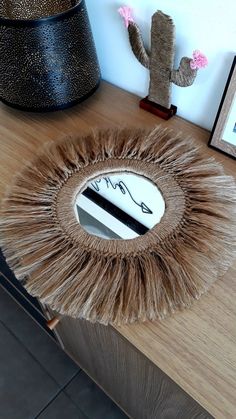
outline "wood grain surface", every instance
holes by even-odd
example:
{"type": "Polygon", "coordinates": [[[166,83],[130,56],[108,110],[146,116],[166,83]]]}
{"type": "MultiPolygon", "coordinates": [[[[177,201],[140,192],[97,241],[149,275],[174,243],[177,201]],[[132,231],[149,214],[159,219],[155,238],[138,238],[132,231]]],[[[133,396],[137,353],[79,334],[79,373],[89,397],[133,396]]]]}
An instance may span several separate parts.
{"type": "MultiPolygon", "coordinates": [[[[192,308],[176,314],[172,317],[161,322],[139,324],[117,328],[118,332],[128,340],[165,373],[170,377],[216,418],[236,418],[236,262],[226,275],[217,282],[206,295],[196,302],[192,308]]],[[[25,113],[0,105],[0,196],[2,197],[17,171],[21,169],[26,162],[34,157],[41,146],[49,140],[56,140],[71,132],[82,133],[93,127],[116,126],[153,126],[160,123],[173,128],[197,139],[206,156],[213,156],[224,165],[225,172],[232,175],[236,175],[235,161],[207,147],[209,132],[177,117],[173,118],[169,121],[164,121],[138,108],[139,99],[135,96],[104,82],[96,93],[84,103],[68,110],[47,114],[25,113]]]]}
{"type": "MultiPolygon", "coordinates": [[[[98,324],[93,324],[87,321],[67,317],[63,317],[57,327],[57,332],[66,350],[85,372],[127,413],[130,418],[137,419],[212,419],[214,418],[185,392],[180,387],[117,332],[112,327],[108,327],[98,324]]],[[[51,312],[52,316],[56,313],[51,312]]]]}

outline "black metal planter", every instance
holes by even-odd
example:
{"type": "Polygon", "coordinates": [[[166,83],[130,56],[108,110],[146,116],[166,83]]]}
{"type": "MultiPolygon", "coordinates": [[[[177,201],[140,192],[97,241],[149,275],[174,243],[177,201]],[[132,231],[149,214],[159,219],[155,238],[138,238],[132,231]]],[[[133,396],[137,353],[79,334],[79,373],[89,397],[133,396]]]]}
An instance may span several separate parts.
{"type": "Polygon", "coordinates": [[[48,111],[66,108],[85,99],[95,91],[99,84],[100,78],[100,71],[94,43],[84,0],[71,1],[67,0],[43,0],[23,0],[19,1],[3,0],[0,7],[0,98],[4,103],[23,110],[36,111],[48,111]]]}

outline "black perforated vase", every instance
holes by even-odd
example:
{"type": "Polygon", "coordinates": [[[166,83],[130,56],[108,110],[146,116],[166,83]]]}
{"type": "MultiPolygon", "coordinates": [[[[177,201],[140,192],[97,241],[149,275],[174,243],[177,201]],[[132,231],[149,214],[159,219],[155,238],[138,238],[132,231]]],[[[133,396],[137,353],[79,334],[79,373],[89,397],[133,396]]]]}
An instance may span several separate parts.
{"type": "Polygon", "coordinates": [[[94,43],[84,0],[71,1],[67,0],[2,0],[0,6],[0,98],[4,103],[23,110],[38,111],[48,111],[66,108],[85,99],[95,91],[99,84],[100,78],[100,71],[94,43]]]}

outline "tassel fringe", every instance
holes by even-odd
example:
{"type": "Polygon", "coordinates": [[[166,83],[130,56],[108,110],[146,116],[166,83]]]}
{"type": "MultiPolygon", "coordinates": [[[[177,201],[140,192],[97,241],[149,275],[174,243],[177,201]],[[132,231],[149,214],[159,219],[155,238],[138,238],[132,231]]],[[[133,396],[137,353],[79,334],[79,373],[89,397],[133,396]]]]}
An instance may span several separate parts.
{"type": "Polygon", "coordinates": [[[84,137],[72,136],[46,146],[38,157],[19,174],[4,201],[0,226],[1,238],[0,243],[8,263],[29,293],[61,314],[105,324],[118,324],[140,321],[161,319],[181,308],[190,307],[193,301],[205,293],[216,279],[223,274],[236,256],[236,189],[234,179],[225,175],[221,166],[212,159],[205,159],[193,141],[162,127],[158,127],[151,131],[131,129],[111,130],[102,130],[90,133],[84,137]],[[118,172],[123,170],[139,173],[153,181],[162,192],[166,205],[166,212],[161,222],[144,235],[132,240],[105,240],[88,234],[76,220],[73,208],[76,196],[96,176],[118,172]]]}

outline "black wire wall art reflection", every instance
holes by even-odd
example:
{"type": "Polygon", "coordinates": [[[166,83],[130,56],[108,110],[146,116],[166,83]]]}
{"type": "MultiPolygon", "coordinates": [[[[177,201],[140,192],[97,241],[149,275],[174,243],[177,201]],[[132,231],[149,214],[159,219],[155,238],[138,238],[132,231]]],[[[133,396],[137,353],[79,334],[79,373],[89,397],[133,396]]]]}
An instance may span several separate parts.
{"type": "Polygon", "coordinates": [[[98,88],[100,80],[100,70],[90,24],[84,0],[70,1],[63,1],[53,0],[41,2],[23,0],[15,2],[5,0],[0,4],[0,98],[4,103],[23,110],[38,111],[48,111],[62,109],[73,105],[87,98],[98,88]]]}
{"type": "Polygon", "coordinates": [[[97,192],[101,189],[100,188],[99,184],[103,181],[105,181],[105,183],[108,190],[110,188],[117,191],[124,195],[128,195],[133,203],[140,208],[141,212],[145,214],[151,214],[154,212],[141,200],[137,201],[134,197],[127,185],[124,181],[120,180],[118,182],[114,182],[110,177],[105,177],[103,178],[95,181],[91,183],[91,185],[97,192]]]}

